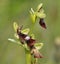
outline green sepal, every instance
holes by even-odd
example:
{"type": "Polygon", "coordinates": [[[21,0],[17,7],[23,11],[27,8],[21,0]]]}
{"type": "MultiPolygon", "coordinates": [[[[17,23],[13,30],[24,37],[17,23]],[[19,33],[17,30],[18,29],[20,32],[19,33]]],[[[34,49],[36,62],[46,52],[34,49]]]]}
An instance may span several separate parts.
{"type": "Polygon", "coordinates": [[[13,39],[9,38],[8,41],[15,43],[23,47],[25,50],[30,51],[29,48],[26,43],[22,44],[20,41],[13,39]]]}
{"type": "Polygon", "coordinates": [[[44,3],[40,3],[37,8],[37,12],[38,11],[42,8],[43,4],[44,3]]]}
{"type": "Polygon", "coordinates": [[[36,12],[36,16],[40,18],[45,18],[46,16],[46,14],[41,12],[36,12]]]}
{"type": "Polygon", "coordinates": [[[19,37],[17,33],[15,33],[14,36],[16,39],[19,39],[19,37]]]}
{"type": "Polygon", "coordinates": [[[27,28],[23,30],[21,30],[21,34],[22,33],[27,35],[30,31],[30,30],[31,29],[27,28]]]}
{"type": "Polygon", "coordinates": [[[37,48],[36,49],[40,50],[42,48],[43,44],[44,43],[35,43],[35,45],[33,45],[37,48]]]}
{"type": "Polygon", "coordinates": [[[15,32],[17,32],[18,25],[15,21],[13,24],[13,29],[14,27],[15,32]]]}
{"type": "Polygon", "coordinates": [[[8,38],[8,41],[14,42],[15,44],[16,40],[14,39],[8,38]]]}
{"type": "Polygon", "coordinates": [[[35,39],[35,35],[34,34],[30,34],[31,38],[34,39],[35,39]]]}

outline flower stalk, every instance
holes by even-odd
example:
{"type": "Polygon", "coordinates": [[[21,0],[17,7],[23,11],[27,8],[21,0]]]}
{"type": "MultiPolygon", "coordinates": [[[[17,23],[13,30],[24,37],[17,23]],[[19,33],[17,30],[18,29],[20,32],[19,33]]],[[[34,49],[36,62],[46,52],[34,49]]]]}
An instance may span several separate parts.
{"type": "Polygon", "coordinates": [[[26,64],[31,64],[31,55],[29,51],[25,51],[26,57],[26,64]]]}

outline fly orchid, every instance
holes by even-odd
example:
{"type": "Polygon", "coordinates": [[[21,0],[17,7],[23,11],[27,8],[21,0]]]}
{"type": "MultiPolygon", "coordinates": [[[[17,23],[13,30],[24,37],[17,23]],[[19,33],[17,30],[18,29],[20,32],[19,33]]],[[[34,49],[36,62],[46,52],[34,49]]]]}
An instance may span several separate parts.
{"type": "MultiPolygon", "coordinates": [[[[19,27],[17,23],[15,22],[14,21],[13,25],[15,32],[15,36],[19,42],[19,43],[16,44],[19,44],[20,43],[20,45],[24,46],[25,49],[31,52],[29,53],[35,57],[33,58],[42,58],[43,56],[39,51],[39,49],[41,49],[43,45],[43,43],[36,43],[36,38],[35,40],[34,34],[29,35],[29,33],[30,29],[28,28],[23,30],[23,26],[19,27]]],[[[18,42],[13,39],[7,39],[13,42],[18,42]]]]}
{"type": "MultiPolygon", "coordinates": [[[[43,55],[38,51],[42,48],[43,44],[44,43],[37,43],[36,39],[35,38],[34,34],[30,34],[30,29],[29,28],[23,29],[23,25],[19,26],[18,25],[15,21],[13,24],[13,27],[15,31],[14,35],[15,39],[13,39],[9,38],[8,40],[17,44],[21,46],[25,49],[26,57],[26,64],[36,64],[38,58],[43,58],[43,55]]],[[[42,27],[46,29],[46,25],[44,21],[45,16],[46,18],[46,14],[45,14],[43,9],[42,6],[44,4],[41,4],[43,3],[39,4],[36,11],[33,10],[33,8],[31,8],[30,12],[32,20],[33,20],[33,23],[35,23],[37,18],[39,19],[39,23],[42,27]]]]}
{"type": "Polygon", "coordinates": [[[46,29],[46,25],[44,21],[45,16],[46,18],[46,14],[45,14],[42,6],[44,5],[42,4],[41,2],[38,6],[36,11],[33,10],[33,8],[31,8],[30,12],[33,24],[34,23],[35,23],[37,18],[39,18],[39,23],[42,27],[46,29]]]}

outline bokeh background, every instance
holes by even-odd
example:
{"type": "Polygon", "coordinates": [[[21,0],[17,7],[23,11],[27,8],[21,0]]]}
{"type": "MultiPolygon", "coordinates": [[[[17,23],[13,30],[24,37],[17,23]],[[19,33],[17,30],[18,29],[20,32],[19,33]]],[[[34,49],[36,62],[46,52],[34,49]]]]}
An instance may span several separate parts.
{"type": "Polygon", "coordinates": [[[18,25],[24,25],[24,28],[29,28],[31,29],[31,33],[34,33],[36,38],[38,42],[43,42],[44,44],[43,48],[39,51],[44,55],[44,58],[40,59],[39,58],[38,64],[56,64],[54,63],[59,64],[55,62],[57,61],[55,60],[54,59],[54,53],[53,55],[54,47],[54,43],[56,38],[59,37],[60,37],[60,0],[0,0],[0,64],[26,64],[25,57],[25,53],[23,48],[16,44],[12,43],[8,41],[8,38],[14,38],[14,33],[13,26],[12,26],[14,21],[16,21],[16,22],[20,24],[18,25]],[[43,7],[45,11],[46,15],[45,22],[47,26],[47,29],[46,30],[44,29],[40,26],[39,27],[39,23],[37,21],[36,24],[33,26],[33,25],[31,21],[29,11],[31,7],[35,9],[33,10],[36,10],[37,5],[42,2],[44,4],[43,7]],[[31,28],[33,27],[33,29],[31,28]]]}

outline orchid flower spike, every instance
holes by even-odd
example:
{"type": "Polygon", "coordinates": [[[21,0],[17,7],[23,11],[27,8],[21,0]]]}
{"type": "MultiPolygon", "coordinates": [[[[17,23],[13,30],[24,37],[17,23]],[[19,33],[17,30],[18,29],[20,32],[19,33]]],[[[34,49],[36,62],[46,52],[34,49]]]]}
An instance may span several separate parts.
{"type": "Polygon", "coordinates": [[[39,19],[39,23],[42,27],[46,29],[46,25],[44,21],[45,16],[46,18],[46,13],[45,15],[44,10],[42,6],[43,6],[43,3],[40,3],[38,6],[36,11],[33,10],[33,8],[31,8],[30,13],[32,20],[33,23],[35,23],[37,18],[39,19]]]}

